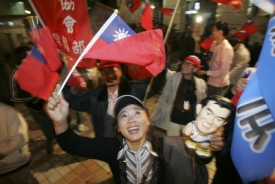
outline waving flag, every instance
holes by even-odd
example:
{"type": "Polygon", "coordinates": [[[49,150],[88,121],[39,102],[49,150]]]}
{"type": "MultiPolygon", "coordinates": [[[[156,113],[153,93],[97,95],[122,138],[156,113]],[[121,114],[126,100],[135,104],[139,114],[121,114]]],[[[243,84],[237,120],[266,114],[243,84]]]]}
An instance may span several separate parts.
{"type": "Polygon", "coordinates": [[[30,33],[31,36],[34,42],[45,60],[47,64],[47,65],[51,71],[56,71],[60,69],[62,65],[58,52],[57,47],[52,36],[50,31],[48,27],[44,27],[46,28],[40,28],[31,32],[30,33]]]}
{"type": "Polygon", "coordinates": [[[174,9],[161,7],[158,9],[164,14],[168,16],[172,16],[174,12],[174,9]]]}
{"type": "Polygon", "coordinates": [[[134,64],[144,66],[149,72],[155,76],[163,70],[165,62],[165,57],[164,44],[162,32],[159,28],[156,30],[152,30],[139,33],[125,38],[109,44],[100,48],[96,50],[89,51],[85,56],[87,58],[93,58],[103,60],[108,60],[120,62],[127,64],[134,64]]]}
{"type": "Polygon", "coordinates": [[[260,56],[257,69],[251,80],[249,82],[239,100],[237,109],[231,153],[233,162],[243,181],[245,183],[261,179],[268,176],[274,172],[275,164],[275,118],[275,86],[270,83],[275,78],[275,74],[274,70],[275,66],[275,16],[270,21],[266,34],[263,47],[260,56]]]}
{"type": "Polygon", "coordinates": [[[15,75],[15,78],[21,88],[26,91],[32,94],[45,100],[47,100],[55,86],[59,78],[59,76],[56,71],[51,71],[49,67],[47,65],[45,61],[39,52],[35,44],[31,51],[30,55],[29,55],[25,58],[17,71],[15,75]]]}
{"type": "MultiPolygon", "coordinates": [[[[87,9],[86,2],[82,0],[78,1],[51,0],[29,0],[30,3],[35,12],[40,18],[40,20],[44,27],[48,26],[50,30],[59,50],[74,60],[75,63],[93,36],[91,30],[87,9]],[[54,13],[48,13],[52,11],[54,13]]],[[[89,66],[87,60],[83,66],[89,66]]],[[[82,63],[81,61],[77,67],[82,67],[82,63]]],[[[91,65],[95,64],[91,60],[91,65]]]]}
{"type": "Polygon", "coordinates": [[[153,29],[152,22],[152,10],[150,6],[150,4],[146,3],[145,2],[142,6],[141,22],[141,26],[145,29],[147,30],[151,30],[153,29]]]}
{"type": "Polygon", "coordinates": [[[242,4],[242,0],[210,0],[217,3],[221,3],[232,7],[233,8],[237,10],[240,10],[241,9],[243,5],[242,4]]]}
{"type": "Polygon", "coordinates": [[[164,47],[162,34],[159,29],[159,31],[149,32],[145,32],[141,34],[136,34],[115,12],[108,21],[110,23],[104,25],[104,30],[101,34],[99,40],[101,39],[108,43],[97,49],[92,48],[88,52],[83,58],[90,58],[104,60],[109,60],[116,61],[132,65],[128,65],[129,75],[135,80],[147,78],[151,76],[151,74],[156,75],[161,72],[164,66],[164,61],[165,57],[163,55],[164,51],[164,47]],[[106,54],[107,51],[110,54],[106,54]],[[133,64],[136,65],[138,66],[133,66],[133,64]]]}
{"type": "Polygon", "coordinates": [[[130,12],[133,13],[139,8],[141,3],[140,0],[131,0],[131,1],[127,3],[127,6],[130,12]]]}

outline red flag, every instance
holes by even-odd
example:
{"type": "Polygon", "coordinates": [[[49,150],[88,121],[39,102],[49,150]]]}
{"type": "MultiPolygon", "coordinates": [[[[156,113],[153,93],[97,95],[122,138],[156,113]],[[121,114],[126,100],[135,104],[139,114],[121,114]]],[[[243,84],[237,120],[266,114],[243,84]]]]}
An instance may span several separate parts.
{"type": "Polygon", "coordinates": [[[74,70],[67,83],[67,85],[74,87],[83,89],[87,89],[87,84],[86,82],[81,75],[77,70],[74,70]]]}
{"type": "Polygon", "coordinates": [[[127,72],[130,76],[132,80],[141,80],[151,77],[152,75],[146,68],[136,65],[128,64],[127,67],[128,72],[127,70],[127,72]]]}
{"type": "Polygon", "coordinates": [[[224,4],[230,6],[235,9],[237,10],[241,10],[242,6],[243,6],[242,4],[242,0],[211,0],[211,1],[224,4]]]}
{"type": "Polygon", "coordinates": [[[164,14],[168,16],[172,16],[174,11],[174,9],[161,7],[158,9],[164,14]]]}
{"type": "Polygon", "coordinates": [[[131,1],[127,3],[127,6],[130,12],[132,13],[136,11],[139,7],[141,3],[140,4],[140,0],[131,0],[131,1]]]}
{"type": "Polygon", "coordinates": [[[62,65],[58,52],[57,47],[52,36],[50,31],[48,27],[44,27],[46,28],[41,28],[30,32],[30,34],[32,38],[35,43],[41,54],[45,60],[47,64],[47,65],[51,71],[56,71],[60,69],[62,65]]]}
{"type": "Polygon", "coordinates": [[[152,30],[139,33],[126,37],[125,38],[111,43],[100,48],[96,50],[90,50],[83,58],[92,58],[102,60],[116,61],[128,64],[134,64],[144,66],[149,72],[155,76],[160,73],[163,69],[165,64],[165,54],[163,37],[161,29],[155,29],[157,30],[152,30]]]}
{"type": "MultiPolygon", "coordinates": [[[[87,10],[86,1],[71,1],[49,0],[29,0],[35,10],[37,10],[38,14],[42,19],[44,24],[49,27],[56,42],[58,49],[76,61],[84,49],[92,38],[92,33],[87,10]]],[[[82,63],[81,61],[78,65],[78,67],[81,67],[82,63]]],[[[84,64],[87,65],[87,62],[84,64]]],[[[93,62],[90,64],[93,65],[93,62]]]]}
{"type": "Polygon", "coordinates": [[[152,24],[152,10],[149,4],[145,3],[144,5],[143,3],[143,7],[141,17],[141,25],[144,29],[148,30],[152,30],[153,29],[152,24]]]}
{"type": "Polygon", "coordinates": [[[200,44],[200,45],[205,51],[209,51],[213,42],[214,42],[214,40],[211,36],[210,38],[207,38],[203,40],[200,44]]]}
{"type": "Polygon", "coordinates": [[[48,98],[51,94],[59,78],[59,77],[58,73],[54,71],[50,71],[49,67],[45,64],[38,60],[38,57],[33,56],[32,52],[31,55],[29,55],[25,58],[17,71],[15,75],[15,78],[22,89],[36,96],[45,100],[49,99],[48,98]]]}

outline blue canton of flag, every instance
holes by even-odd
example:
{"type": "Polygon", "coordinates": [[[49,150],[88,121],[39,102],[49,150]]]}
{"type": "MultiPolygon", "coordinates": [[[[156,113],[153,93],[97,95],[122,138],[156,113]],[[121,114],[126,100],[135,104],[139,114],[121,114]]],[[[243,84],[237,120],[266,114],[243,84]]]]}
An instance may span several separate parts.
{"type": "Polygon", "coordinates": [[[46,65],[46,63],[44,59],[38,49],[36,45],[34,45],[31,50],[30,55],[36,59],[38,61],[45,65],[46,65]]]}
{"type": "Polygon", "coordinates": [[[113,43],[111,42],[116,41],[131,35],[136,34],[119,16],[116,16],[113,21],[109,24],[105,31],[104,31],[100,37],[108,43],[113,43]]]}
{"type": "Polygon", "coordinates": [[[275,85],[272,85],[271,81],[275,80],[275,74],[274,70],[275,66],[275,16],[270,21],[266,34],[263,47],[259,58],[257,70],[251,80],[246,87],[239,101],[236,114],[234,133],[231,151],[232,159],[244,183],[258,180],[271,175],[275,167],[275,120],[275,85]]]}

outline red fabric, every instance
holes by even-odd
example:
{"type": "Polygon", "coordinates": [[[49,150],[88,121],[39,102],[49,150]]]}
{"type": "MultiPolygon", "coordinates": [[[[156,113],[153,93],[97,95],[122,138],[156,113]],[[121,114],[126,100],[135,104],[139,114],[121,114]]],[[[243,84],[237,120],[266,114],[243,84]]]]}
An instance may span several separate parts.
{"type": "Polygon", "coordinates": [[[122,68],[121,67],[120,63],[111,61],[107,61],[103,60],[101,62],[100,60],[100,65],[98,67],[99,70],[105,68],[117,66],[118,68],[122,68]]]}
{"type": "Polygon", "coordinates": [[[86,82],[81,75],[77,70],[74,70],[67,83],[67,85],[71,86],[76,88],[87,89],[87,84],[86,82]]]}
{"type": "Polygon", "coordinates": [[[141,80],[151,77],[152,75],[146,68],[136,65],[129,64],[128,67],[127,71],[130,76],[132,80],[141,80]]]}
{"type": "Polygon", "coordinates": [[[242,41],[246,40],[248,37],[245,31],[239,31],[235,33],[234,36],[235,36],[242,41]]]}
{"type": "Polygon", "coordinates": [[[59,75],[54,71],[50,71],[49,67],[48,66],[43,64],[34,58],[30,55],[28,55],[24,60],[17,71],[15,75],[15,78],[22,89],[36,96],[45,100],[49,99],[48,98],[51,94],[59,78],[59,75]]]}
{"type": "Polygon", "coordinates": [[[235,9],[237,10],[241,10],[242,6],[242,0],[211,0],[211,1],[224,4],[230,6],[235,9]]]}
{"type": "Polygon", "coordinates": [[[172,16],[173,14],[173,9],[169,8],[166,8],[162,7],[158,9],[164,14],[168,16],[172,16]]]}
{"type": "Polygon", "coordinates": [[[241,28],[246,32],[247,37],[249,37],[253,34],[259,31],[258,30],[258,29],[256,25],[254,25],[256,24],[252,22],[250,23],[244,22],[246,23],[243,23],[241,28]]]}
{"type": "MultiPolygon", "coordinates": [[[[55,40],[57,44],[58,49],[76,61],[84,49],[92,38],[92,34],[86,5],[86,1],[70,1],[48,0],[29,0],[33,3],[45,25],[49,27],[55,40]],[[68,30],[65,24],[66,20],[72,20],[72,27],[74,29],[68,30]]],[[[82,67],[82,62],[78,63],[78,67],[82,67]]],[[[88,64],[87,62],[83,65],[87,66],[88,64]]],[[[90,64],[93,65],[93,62],[90,64]]]]}
{"type": "Polygon", "coordinates": [[[95,50],[93,49],[89,51],[83,58],[91,58],[95,59],[111,61],[115,61],[128,64],[135,64],[140,66],[144,66],[151,74],[155,76],[163,70],[165,63],[166,58],[165,54],[163,37],[162,32],[160,29],[146,31],[139,33],[135,34],[120,40],[113,42],[95,50]]]}
{"type": "Polygon", "coordinates": [[[153,29],[152,22],[152,10],[149,4],[146,3],[143,8],[141,16],[141,25],[144,29],[148,30],[152,30],[153,29]]]}
{"type": "Polygon", "coordinates": [[[213,42],[214,42],[214,40],[211,36],[210,38],[207,38],[203,40],[200,44],[200,45],[205,51],[209,51],[213,42]]]}
{"type": "Polygon", "coordinates": [[[237,106],[238,104],[238,102],[243,92],[242,90],[241,92],[237,93],[233,96],[231,100],[234,105],[237,106]]]}
{"type": "Polygon", "coordinates": [[[41,54],[45,60],[47,64],[47,65],[51,71],[56,71],[60,69],[62,65],[58,52],[57,47],[52,36],[50,31],[48,27],[44,27],[46,28],[41,28],[37,30],[30,32],[30,34],[33,40],[37,46],[41,54]]]}
{"type": "Polygon", "coordinates": [[[128,8],[131,13],[135,12],[139,7],[141,3],[140,0],[133,0],[127,4],[128,8]]]}

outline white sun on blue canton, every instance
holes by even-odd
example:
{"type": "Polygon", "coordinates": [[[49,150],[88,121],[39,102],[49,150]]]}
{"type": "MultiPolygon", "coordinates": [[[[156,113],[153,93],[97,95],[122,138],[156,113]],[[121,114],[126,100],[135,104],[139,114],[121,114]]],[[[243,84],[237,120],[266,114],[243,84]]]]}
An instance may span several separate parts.
{"type": "Polygon", "coordinates": [[[121,31],[120,27],[118,31],[115,30],[116,34],[114,35],[112,35],[116,38],[112,41],[117,41],[124,38],[128,36],[132,36],[129,34],[128,35],[128,31],[124,30],[124,27],[121,31]]]}

